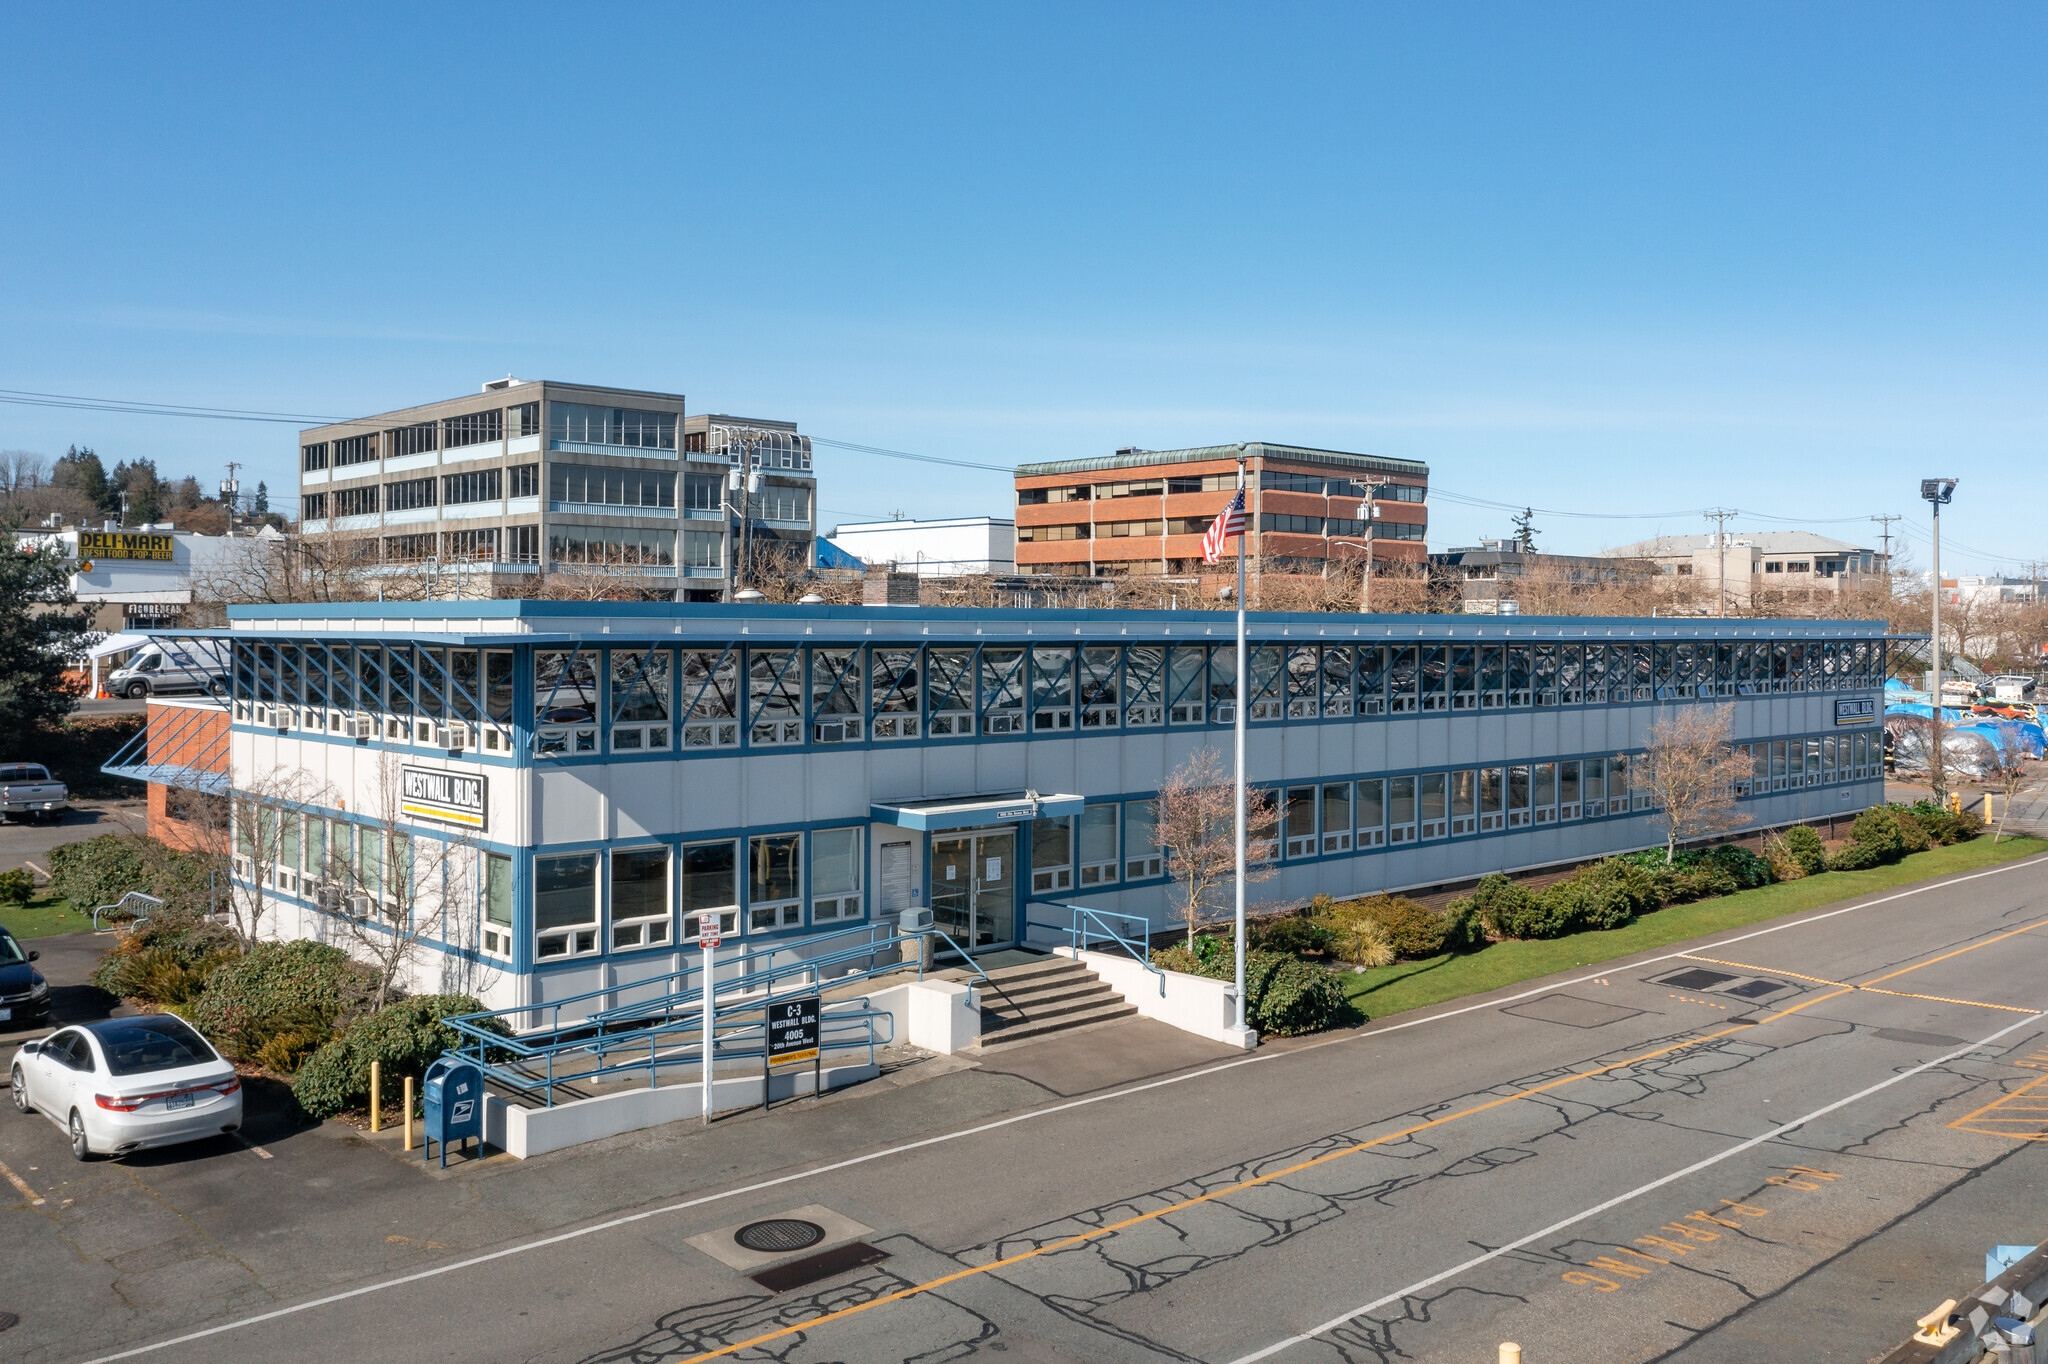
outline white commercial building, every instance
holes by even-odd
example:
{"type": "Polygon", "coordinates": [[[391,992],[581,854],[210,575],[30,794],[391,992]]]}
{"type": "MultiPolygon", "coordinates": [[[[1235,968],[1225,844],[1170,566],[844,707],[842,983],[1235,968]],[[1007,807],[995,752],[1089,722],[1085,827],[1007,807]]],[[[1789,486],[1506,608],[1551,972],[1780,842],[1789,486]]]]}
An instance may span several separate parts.
{"type": "Polygon", "coordinates": [[[828,538],[835,547],[871,567],[887,565],[922,576],[956,576],[972,574],[1006,574],[1015,572],[1015,520],[981,517],[944,520],[898,520],[840,525],[828,538]]]}

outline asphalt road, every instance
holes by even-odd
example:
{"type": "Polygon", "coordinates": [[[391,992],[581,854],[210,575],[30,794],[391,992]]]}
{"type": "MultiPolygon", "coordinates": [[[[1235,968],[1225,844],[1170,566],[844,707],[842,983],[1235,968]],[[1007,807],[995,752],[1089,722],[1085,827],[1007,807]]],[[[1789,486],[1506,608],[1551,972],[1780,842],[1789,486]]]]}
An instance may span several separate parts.
{"type": "Polygon", "coordinates": [[[0,1306],[25,1317],[1,1344],[24,1358],[274,1359],[318,1353],[377,1359],[896,1361],[992,1355],[1039,1361],[1491,1359],[1497,1341],[1521,1341],[1527,1361],[1867,1359],[1889,1347],[1935,1302],[1977,1281],[1988,1244],[2048,1240],[2048,1099],[2048,1027],[2048,858],[1715,938],[1677,956],[1609,965],[1346,1035],[1226,1058],[1154,1025],[1104,1029],[760,1118],[640,1134],[522,1164],[500,1158],[440,1178],[327,1126],[302,1131],[252,1110],[252,1142],[71,1167],[53,1124],[8,1115],[0,1124],[0,1157],[44,1204],[0,1209],[0,1306]],[[814,1221],[887,1257],[776,1293],[745,1276],[729,1234],[737,1224],[784,1213],[814,1221]]]}
{"type": "Polygon", "coordinates": [[[106,833],[144,833],[147,819],[146,802],[137,800],[80,802],[53,824],[0,822],[0,870],[11,870],[31,861],[44,870],[48,870],[47,853],[58,845],[86,840],[106,833]]]}

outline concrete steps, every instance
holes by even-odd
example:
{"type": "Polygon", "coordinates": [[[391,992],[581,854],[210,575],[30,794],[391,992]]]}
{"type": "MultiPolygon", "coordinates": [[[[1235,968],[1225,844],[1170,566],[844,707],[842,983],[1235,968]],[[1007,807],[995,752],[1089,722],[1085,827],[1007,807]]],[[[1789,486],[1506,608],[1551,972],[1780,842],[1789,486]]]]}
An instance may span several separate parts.
{"type": "Polygon", "coordinates": [[[990,983],[980,985],[983,1027],[980,1045],[984,1048],[1020,1042],[1095,1023],[1136,1015],[1137,1010],[1083,964],[1063,958],[1049,957],[1039,961],[990,971],[990,983]]]}

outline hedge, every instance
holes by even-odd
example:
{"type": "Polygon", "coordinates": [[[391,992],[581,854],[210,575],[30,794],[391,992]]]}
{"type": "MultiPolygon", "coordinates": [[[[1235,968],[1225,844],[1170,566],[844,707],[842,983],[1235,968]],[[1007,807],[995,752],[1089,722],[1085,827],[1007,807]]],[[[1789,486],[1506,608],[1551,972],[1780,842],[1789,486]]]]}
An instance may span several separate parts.
{"type": "MultiPolygon", "coordinates": [[[[388,1100],[406,1076],[421,1077],[431,1061],[460,1044],[462,1036],[441,1022],[445,1016],[482,1012],[484,1005],[472,996],[452,994],[420,996],[404,1000],[356,1020],[338,1037],[319,1048],[299,1070],[292,1089],[301,1107],[313,1117],[325,1119],[345,1110],[368,1106],[370,1062],[377,1060],[388,1100]]],[[[494,1018],[486,1025],[488,1030],[509,1036],[510,1030],[494,1018]]]]}
{"type": "MultiPolygon", "coordinates": [[[[1286,1036],[1313,1033],[1358,1017],[1331,971],[1278,952],[1251,950],[1246,959],[1246,1020],[1258,1032],[1286,1036]]],[[[1152,952],[1152,963],[1165,969],[1222,980],[1235,979],[1235,955],[1229,943],[1201,934],[1193,951],[1181,944],[1152,952]]]]}
{"type": "Polygon", "coordinates": [[[282,1031],[328,1037],[349,1012],[360,1009],[374,987],[375,973],[338,948],[307,939],[282,943],[263,943],[213,973],[192,1015],[194,1023],[226,1051],[241,1059],[253,1059],[265,1044],[282,1031]]]}

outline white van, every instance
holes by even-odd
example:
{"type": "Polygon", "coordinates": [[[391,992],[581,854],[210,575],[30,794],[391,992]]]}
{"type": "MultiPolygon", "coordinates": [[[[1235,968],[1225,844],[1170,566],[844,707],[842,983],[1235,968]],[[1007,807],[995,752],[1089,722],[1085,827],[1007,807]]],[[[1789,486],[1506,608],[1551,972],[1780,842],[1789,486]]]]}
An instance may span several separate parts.
{"type": "Polygon", "coordinates": [[[226,662],[219,646],[210,641],[190,640],[174,644],[152,643],[143,647],[126,664],[108,674],[107,689],[112,695],[133,698],[184,692],[226,695],[226,662]]]}

